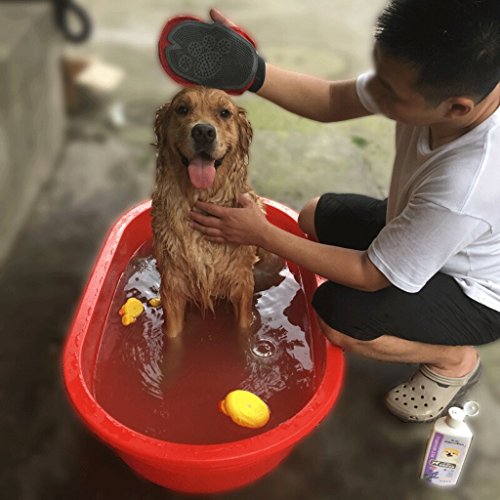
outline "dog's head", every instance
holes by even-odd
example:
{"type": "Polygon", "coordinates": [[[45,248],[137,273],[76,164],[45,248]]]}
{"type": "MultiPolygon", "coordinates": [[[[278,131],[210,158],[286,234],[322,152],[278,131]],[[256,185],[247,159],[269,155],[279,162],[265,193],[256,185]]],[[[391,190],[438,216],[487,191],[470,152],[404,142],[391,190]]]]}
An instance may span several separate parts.
{"type": "Polygon", "coordinates": [[[443,449],[442,453],[444,457],[451,460],[456,459],[458,459],[460,453],[459,450],[451,448],[447,448],[443,449]]]}
{"type": "Polygon", "coordinates": [[[156,114],[155,124],[156,146],[158,150],[158,169],[177,169],[180,176],[185,175],[194,189],[208,189],[212,187],[219,172],[227,174],[235,169],[244,169],[243,174],[245,178],[249,147],[252,137],[252,129],[244,110],[236,105],[224,91],[200,87],[184,88],[168,103],[159,108],[156,114]]]}

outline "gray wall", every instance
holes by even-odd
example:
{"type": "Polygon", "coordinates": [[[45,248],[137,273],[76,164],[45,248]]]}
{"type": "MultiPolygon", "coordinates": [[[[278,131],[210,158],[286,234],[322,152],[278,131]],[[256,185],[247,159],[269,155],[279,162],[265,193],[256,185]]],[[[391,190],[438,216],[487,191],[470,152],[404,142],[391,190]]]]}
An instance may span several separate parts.
{"type": "Polygon", "coordinates": [[[60,61],[62,41],[54,26],[50,3],[30,3],[0,2],[0,265],[4,260],[14,240],[37,196],[53,169],[62,145],[64,132],[64,116],[60,61]]]}

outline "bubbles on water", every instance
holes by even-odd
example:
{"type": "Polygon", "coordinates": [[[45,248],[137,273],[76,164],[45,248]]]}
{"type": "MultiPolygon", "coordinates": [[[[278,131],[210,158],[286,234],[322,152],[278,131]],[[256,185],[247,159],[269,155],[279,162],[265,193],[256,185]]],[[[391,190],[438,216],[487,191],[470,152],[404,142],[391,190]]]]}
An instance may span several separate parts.
{"type": "Polygon", "coordinates": [[[252,353],[256,356],[260,358],[268,358],[272,356],[277,352],[278,348],[276,344],[272,340],[266,339],[257,339],[251,348],[252,353]]]}
{"type": "Polygon", "coordinates": [[[138,371],[140,383],[144,391],[158,399],[163,399],[161,386],[164,378],[161,366],[164,338],[162,331],[163,315],[162,309],[153,307],[148,304],[149,299],[158,297],[160,285],[160,276],[156,266],[156,260],[150,256],[138,257],[131,260],[124,276],[125,283],[123,287],[128,296],[133,296],[139,299],[144,305],[144,311],[138,323],[127,330],[129,334],[123,344],[123,353],[125,358],[129,358],[138,371]]]}
{"type": "Polygon", "coordinates": [[[124,287],[125,292],[134,292],[140,299],[144,298],[146,301],[152,298],[158,297],[159,293],[161,277],[156,266],[156,261],[153,257],[134,258],[129,264],[128,274],[129,275],[124,287]]]}

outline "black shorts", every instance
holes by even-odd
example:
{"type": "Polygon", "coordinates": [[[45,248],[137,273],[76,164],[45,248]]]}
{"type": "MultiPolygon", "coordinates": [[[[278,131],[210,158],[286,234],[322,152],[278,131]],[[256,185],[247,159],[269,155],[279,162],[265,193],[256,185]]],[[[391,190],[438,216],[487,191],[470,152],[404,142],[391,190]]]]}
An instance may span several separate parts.
{"type": "MultiPolygon", "coordinates": [[[[500,338],[500,313],[467,297],[454,279],[444,273],[436,273],[418,293],[409,293],[393,286],[374,292],[364,292],[328,281],[322,284],[315,293],[312,304],[319,316],[333,329],[359,340],[372,340],[385,334],[409,340],[439,345],[478,345],[488,343],[500,338]]],[[[388,202],[361,195],[327,193],[318,200],[315,216],[316,233],[320,242],[352,249],[365,250],[384,226],[388,202]]]]}

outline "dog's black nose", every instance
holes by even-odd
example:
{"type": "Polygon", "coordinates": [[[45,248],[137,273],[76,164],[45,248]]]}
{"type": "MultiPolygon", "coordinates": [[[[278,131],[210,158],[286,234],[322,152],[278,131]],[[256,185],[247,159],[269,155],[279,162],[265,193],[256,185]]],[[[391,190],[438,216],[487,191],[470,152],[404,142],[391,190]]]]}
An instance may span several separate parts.
{"type": "Polygon", "coordinates": [[[196,144],[203,146],[207,146],[213,143],[216,137],[216,129],[212,125],[208,124],[198,124],[192,128],[191,135],[196,144]]]}

